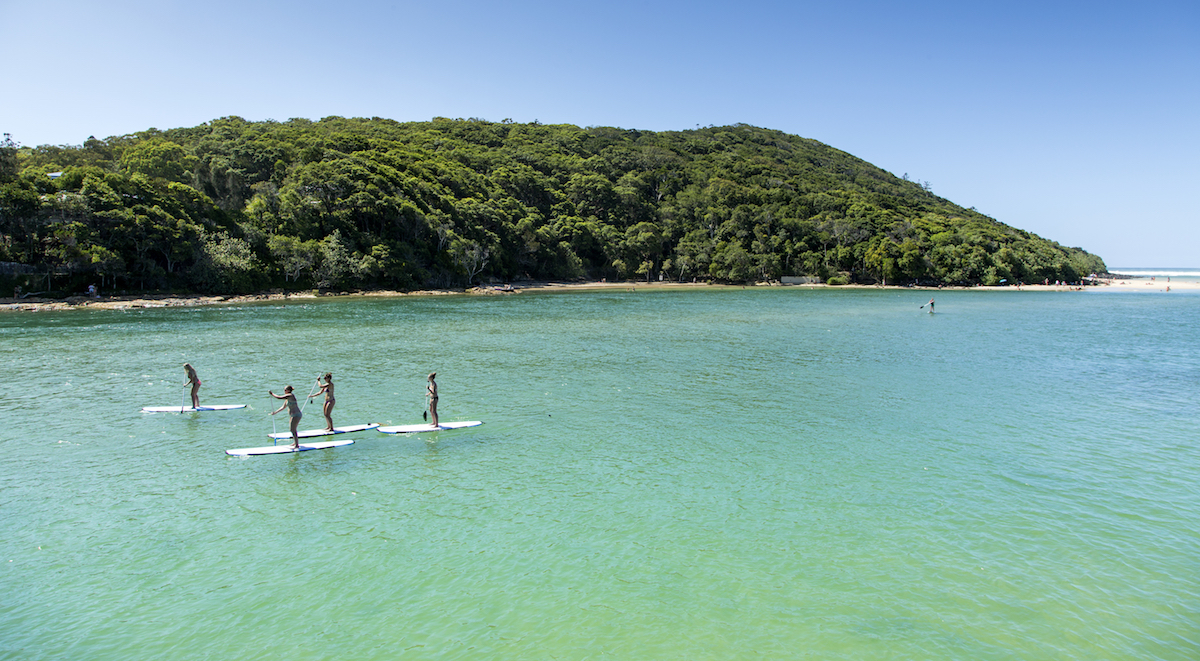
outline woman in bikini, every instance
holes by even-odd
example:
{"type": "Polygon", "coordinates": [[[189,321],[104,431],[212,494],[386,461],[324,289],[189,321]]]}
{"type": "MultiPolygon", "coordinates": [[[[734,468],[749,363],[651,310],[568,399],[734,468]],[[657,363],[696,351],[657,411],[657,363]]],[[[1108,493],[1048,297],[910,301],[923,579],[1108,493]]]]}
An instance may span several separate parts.
{"type": "Polygon", "coordinates": [[[192,407],[199,410],[198,393],[201,383],[195,370],[189,363],[185,363],[184,366],[188,381],[184,383],[184,387],[191,386],[191,393],[192,407]]]}
{"type": "Polygon", "coordinates": [[[325,382],[316,393],[309,396],[309,400],[324,393],[325,397],[323,408],[323,413],[327,422],[327,426],[326,431],[333,431],[334,427],[331,416],[335,403],[334,386],[331,373],[327,373],[324,377],[325,382]]]}
{"type": "Polygon", "coordinates": [[[436,373],[431,373],[428,377],[427,395],[429,412],[432,416],[432,427],[438,427],[438,415],[437,411],[438,395],[437,385],[435,381],[436,373]]]}
{"type": "Polygon", "coordinates": [[[298,449],[298,425],[302,417],[302,413],[300,408],[293,393],[293,387],[289,385],[284,388],[284,395],[278,395],[269,390],[269,394],[276,399],[285,400],[285,404],[270,414],[274,415],[286,408],[289,410],[290,422],[290,429],[293,440],[292,449],[298,449]]]}

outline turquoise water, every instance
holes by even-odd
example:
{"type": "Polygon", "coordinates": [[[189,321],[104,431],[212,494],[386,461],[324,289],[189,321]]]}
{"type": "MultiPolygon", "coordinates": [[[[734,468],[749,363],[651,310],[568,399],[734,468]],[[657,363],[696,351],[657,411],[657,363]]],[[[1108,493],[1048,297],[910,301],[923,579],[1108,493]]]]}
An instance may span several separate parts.
{"type": "MultiPolygon", "coordinates": [[[[3,377],[0,497],[0,658],[668,659],[1196,659],[1200,654],[1199,294],[938,291],[935,316],[919,310],[927,292],[753,289],[338,300],[183,309],[0,314],[0,373],[3,377]],[[275,457],[231,458],[223,450],[269,444],[271,390],[291,384],[305,394],[318,374],[332,370],[338,385],[337,424],[420,422],[426,373],[438,370],[443,420],[485,420],[484,426],[416,438],[361,432],[350,447],[275,457]],[[247,403],[246,410],[179,415],[139,413],[140,406],[180,404],[185,360],[198,368],[203,403],[247,403]]],[[[308,406],[302,428],[321,426],[317,403],[308,406]]]]}

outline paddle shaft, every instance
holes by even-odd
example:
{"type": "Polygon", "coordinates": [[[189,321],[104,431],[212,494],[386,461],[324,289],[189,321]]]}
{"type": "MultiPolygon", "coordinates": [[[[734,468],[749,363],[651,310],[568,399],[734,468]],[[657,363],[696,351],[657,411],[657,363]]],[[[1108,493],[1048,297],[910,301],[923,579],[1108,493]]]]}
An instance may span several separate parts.
{"type": "Polygon", "coordinates": [[[310,390],[309,396],[306,399],[304,403],[301,407],[301,414],[303,414],[304,409],[311,400],[314,393],[316,392],[320,385],[320,376],[319,374],[315,381],[314,386],[310,390]]]}
{"type": "MultiPolygon", "coordinates": [[[[278,439],[274,437],[277,432],[275,417],[275,413],[271,411],[270,415],[272,422],[272,428],[273,426],[272,435],[273,445],[277,445],[278,439]]],[[[273,407],[273,400],[271,404],[273,407]]]]}

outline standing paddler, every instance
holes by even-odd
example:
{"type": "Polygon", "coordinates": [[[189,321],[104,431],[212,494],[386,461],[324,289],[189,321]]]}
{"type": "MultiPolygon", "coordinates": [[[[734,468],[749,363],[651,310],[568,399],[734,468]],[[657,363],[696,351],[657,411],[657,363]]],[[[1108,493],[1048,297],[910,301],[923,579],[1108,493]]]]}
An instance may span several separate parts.
{"type": "Polygon", "coordinates": [[[438,427],[438,415],[437,411],[438,395],[438,389],[435,379],[436,373],[429,373],[428,380],[427,391],[428,409],[428,413],[432,415],[432,427],[438,427]]]}
{"type": "Polygon", "coordinates": [[[334,385],[331,372],[324,375],[325,383],[321,385],[318,391],[308,396],[309,400],[319,396],[324,392],[325,398],[323,406],[323,413],[327,423],[326,431],[334,432],[334,427],[331,414],[335,404],[334,385]]]}
{"type": "Polygon", "coordinates": [[[199,409],[198,393],[201,383],[195,370],[189,363],[185,363],[184,366],[188,381],[184,383],[184,387],[191,386],[191,392],[192,408],[199,409]]]}
{"type": "Polygon", "coordinates": [[[274,415],[286,408],[289,410],[290,422],[290,429],[293,440],[292,448],[297,450],[299,446],[298,439],[298,425],[302,417],[302,412],[293,393],[293,387],[289,385],[284,388],[284,395],[276,395],[273,391],[269,391],[269,395],[277,399],[285,400],[285,404],[270,414],[274,415]]]}

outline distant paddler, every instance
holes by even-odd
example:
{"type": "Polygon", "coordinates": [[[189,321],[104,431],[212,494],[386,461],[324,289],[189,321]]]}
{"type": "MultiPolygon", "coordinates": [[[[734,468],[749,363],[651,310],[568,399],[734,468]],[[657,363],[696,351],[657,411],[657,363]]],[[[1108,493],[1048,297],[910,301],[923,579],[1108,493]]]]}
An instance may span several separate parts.
{"type": "Polygon", "coordinates": [[[294,395],[292,385],[287,385],[284,390],[285,395],[278,395],[269,390],[269,395],[277,399],[285,400],[285,404],[270,414],[274,415],[286,408],[289,410],[290,422],[290,429],[293,440],[293,449],[299,449],[298,436],[298,425],[303,415],[294,395]]]}
{"type": "Polygon", "coordinates": [[[921,309],[924,309],[927,305],[929,308],[929,313],[932,314],[934,313],[934,304],[935,306],[934,298],[931,297],[930,301],[926,304],[921,306],[921,309]]]}
{"type": "Polygon", "coordinates": [[[334,425],[332,420],[331,413],[335,404],[334,386],[331,373],[326,373],[323,377],[325,381],[317,392],[308,396],[310,400],[315,397],[319,396],[323,393],[325,397],[323,408],[323,413],[327,423],[326,431],[334,431],[334,425]]]}
{"type": "Polygon", "coordinates": [[[184,366],[188,381],[184,383],[184,387],[191,386],[191,392],[192,408],[199,409],[198,393],[201,383],[195,370],[189,363],[185,363],[184,366]]]}

